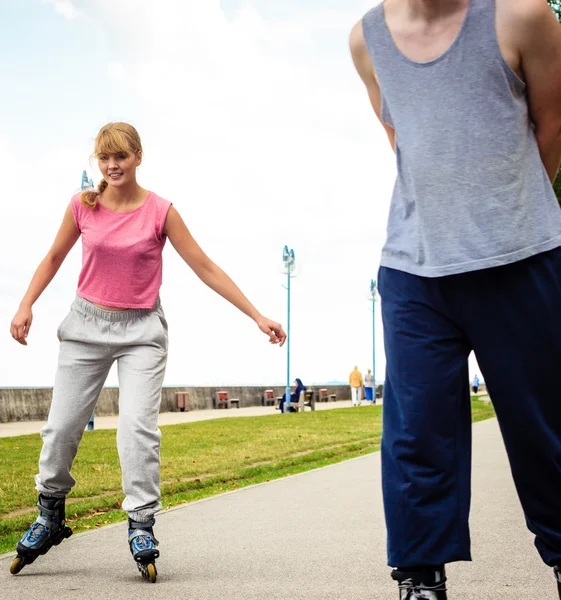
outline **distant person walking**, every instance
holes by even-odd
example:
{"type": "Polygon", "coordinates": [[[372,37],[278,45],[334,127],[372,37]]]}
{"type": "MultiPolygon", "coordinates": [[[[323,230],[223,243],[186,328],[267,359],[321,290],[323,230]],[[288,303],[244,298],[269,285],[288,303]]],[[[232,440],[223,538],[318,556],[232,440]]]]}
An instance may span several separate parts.
{"type": "MultiPolygon", "coordinates": [[[[140,186],[135,179],[144,154],[136,128],[124,123],[110,123],[102,128],[96,137],[94,154],[103,177],[97,189],[76,194],[68,205],[53,245],[36,271],[11,325],[11,334],[17,342],[26,346],[33,318],[32,307],[56,274],[72,247],[82,237],[83,257],[76,298],[56,333],[60,342],[59,360],[48,421],[41,433],[43,443],[36,482],[40,515],[17,545],[17,556],[10,571],[15,574],[72,533],[65,525],[65,498],[75,484],[71,469],[83,433],[111,367],[116,361],[119,375],[119,423],[117,439],[125,497],[122,505],[129,517],[129,544],[132,555],[144,577],[156,581],[155,560],[159,555],[153,529],[155,515],[160,509],[160,431],[157,426],[162,387],[168,352],[168,327],[159,296],[162,279],[162,251],[168,238],[179,255],[203,282],[252,319],[271,343],[283,345],[286,337],[281,325],[264,317],[249,301],[229,277],[200,248],[171,202],[140,186]]],[[[212,316],[208,314],[208,333],[212,335],[212,316]]]]}
{"type": "Polygon", "coordinates": [[[480,386],[480,381],[476,373],[472,382],[472,389],[474,394],[477,394],[480,386]]]}
{"type": "Polygon", "coordinates": [[[375,386],[371,369],[368,369],[368,371],[364,378],[364,386],[366,401],[371,401],[374,403],[376,402],[375,393],[372,391],[375,386]]]}
{"type": "Polygon", "coordinates": [[[357,406],[361,404],[362,396],[362,388],[364,384],[362,375],[356,365],[353,370],[349,376],[349,384],[351,388],[351,394],[352,406],[357,406]]]}

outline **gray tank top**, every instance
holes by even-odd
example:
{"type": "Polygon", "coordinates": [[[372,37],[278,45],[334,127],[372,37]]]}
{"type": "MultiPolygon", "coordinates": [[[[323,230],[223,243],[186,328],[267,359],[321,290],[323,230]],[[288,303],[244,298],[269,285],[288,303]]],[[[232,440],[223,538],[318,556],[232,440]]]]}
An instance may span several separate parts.
{"type": "Polygon", "coordinates": [[[437,277],[504,265],[561,246],[561,211],[541,159],[528,109],[525,85],[505,62],[498,45],[495,27],[495,0],[471,0],[466,19],[452,46],[437,59],[424,63],[412,62],[398,50],[386,25],[382,4],[371,10],[363,19],[364,35],[382,92],[382,119],[396,131],[397,178],[391,203],[386,243],[382,253],[381,265],[422,276],[437,277]]]}

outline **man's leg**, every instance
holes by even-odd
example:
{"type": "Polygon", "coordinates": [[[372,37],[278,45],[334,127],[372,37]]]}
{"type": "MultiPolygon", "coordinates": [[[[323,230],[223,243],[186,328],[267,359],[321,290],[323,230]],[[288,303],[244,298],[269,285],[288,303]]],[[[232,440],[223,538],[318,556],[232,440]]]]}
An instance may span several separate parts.
{"type": "Polygon", "coordinates": [[[561,248],[515,264],[482,272],[476,275],[477,293],[467,297],[467,287],[457,290],[471,308],[464,320],[500,424],[516,486],[530,530],[536,535],[536,546],[544,562],[550,566],[561,565],[561,265],[561,248]]]}
{"type": "Polygon", "coordinates": [[[423,278],[383,267],[379,274],[379,286],[382,302],[387,367],[384,395],[382,450],[382,473],[385,510],[388,533],[388,563],[395,567],[439,566],[456,560],[470,560],[470,543],[468,523],[470,499],[471,423],[467,360],[470,350],[467,340],[450,319],[439,293],[440,280],[423,278]]]}

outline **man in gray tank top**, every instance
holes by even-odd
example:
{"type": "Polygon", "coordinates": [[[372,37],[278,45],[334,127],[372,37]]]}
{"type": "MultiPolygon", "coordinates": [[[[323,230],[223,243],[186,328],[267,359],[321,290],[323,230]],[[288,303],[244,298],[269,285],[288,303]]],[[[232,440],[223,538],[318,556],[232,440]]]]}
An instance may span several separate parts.
{"type": "Polygon", "coordinates": [[[541,557],[555,572],[561,599],[561,257],[561,213],[552,186],[561,164],[561,27],[545,0],[384,0],[357,23],[351,34],[351,50],[355,66],[367,89],[369,98],[397,156],[397,171],[379,277],[387,361],[382,448],[383,491],[388,535],[388,561],[402,598],[446,599],[445,563],[471,559],[469,529],[471,433],[468,356],[474,350],[497,413],[521,503],[541,557]]]}

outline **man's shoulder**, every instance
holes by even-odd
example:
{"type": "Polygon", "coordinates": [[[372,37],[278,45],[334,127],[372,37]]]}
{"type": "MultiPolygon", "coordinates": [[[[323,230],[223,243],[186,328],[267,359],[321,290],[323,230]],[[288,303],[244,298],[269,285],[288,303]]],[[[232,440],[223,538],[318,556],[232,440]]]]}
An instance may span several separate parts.
{"type": "Polygon", "coordinates": [[[366,43],[364,35],[363,24],[363,19],[360,19],[353,27],[350,34],[349,39],[350,48],[353,55],[363,53],[366,51],[366,43]]]}
{"type": "Polygon", "coordinates": [[[548,0],[497,0],[498,18],[506,21],[506,24],[510,25],[523,33],[521,29],[530,26],[539,25],[544,18],[550,18],[552,10],[547,1],[548,0]]]}
{"type": "Polygon", "coordinates": [[[383,18],[383,2],[370,9],[358,22],[356,22],[351,31],[350,40],[351,49],[359,50],[365,48],[366,48],[365,29],[370,30],[371,25],[377,20],[383,18]]]}

